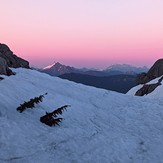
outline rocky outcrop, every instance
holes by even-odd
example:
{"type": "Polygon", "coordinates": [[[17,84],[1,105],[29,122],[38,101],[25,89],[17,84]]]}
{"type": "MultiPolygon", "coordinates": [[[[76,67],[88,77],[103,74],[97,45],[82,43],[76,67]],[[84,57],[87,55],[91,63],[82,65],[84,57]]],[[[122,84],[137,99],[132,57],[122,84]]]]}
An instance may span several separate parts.
{"type": "Polygon", "coordinates": [[[150,77],[146,74],[148,73],[140,73],[142,74],[138,74],[136,79],[136,83],[139,84],[144,84],[150,81],[150,77]]]}
{"type": "Polygon", "coordinates": [[[157,84],[153,84],[145,85],[140,89],[137,91],[135,95],[138,96],[143,96],[148,94],[152,92],[160,85],[162,84],[158,83],[155,83],[157,84]]]}
{"type": "Polygon", "coordinates": [[[0,74],[6,75],[10,76],[8,75],[12,75],[15,73],[11,72],[13,71],[9,69],[9,67],[16,68],[22,67],[25,68],[29,68],[29,62],[19,57],[18,57],[14,54],[13,53],[9,48],[8,46],[4,44],[0,44],[0,74]]]}
{"type": "Polygon", "coordinates": [[[163,76],[163,59],[159,59],[159,61],[158,59],[150,69],[148,72],[148,75],[153,78],[153,79],[161,76],[162,74],[163,76]]]}
{"type": "Polygon", "coordinates": [[[163,77],[161,77],[158,81],[157,83],[153,84],[144,84],[142,88],[138,90],[135,94],[137,96],[143,96],[148,94],[152,92],[159,86],[160,86],[163,79],[163,77]]]}
{"type": "Polygon", "coordinates": [[[163,75],[163,59],[160,59],[156,61],[152,67],[151,67],[147,73],[142,73],[137,76],[137,81],[136,79],[137,84],[144,84],[154,79],[163,75]]]}
{"type": "Polygon", "coordinates": [[[8,75],[13,75],[14,74],[8,67],[6,60],[4,58],[0,57],[0,74],[6,75],[10,76],[8,75]]]}
{"type": "Polygon", "coordinates": [[[14,68],[22,67],[25,68],[29,68],[29,62],[19,57],[18,57],[14,54],[13,53],[9,48],[8,46],[4,44],[0,44],[0,57],[4,58],[6,61],[8,66],[14,68]]]}
{"type": "Polygon", "coordinates": [[[152,92],[159,86],[160,86],[163,79],[163,77],[160,76],[163,76],[163,59],[158,59],[160,60],[157,60],[154,64],[149,70],[147,73],[142,73],[138,75],[136,80],[137,84],[144,84],[141,89],[140,89],[134,94],[137,96],[143,96],[148,94],[152,92]],[[157,83],[151,84],[145,84],[152,80],[156,78],[159,78],[157,77],[161,77],[158,81],[157,83]]]}

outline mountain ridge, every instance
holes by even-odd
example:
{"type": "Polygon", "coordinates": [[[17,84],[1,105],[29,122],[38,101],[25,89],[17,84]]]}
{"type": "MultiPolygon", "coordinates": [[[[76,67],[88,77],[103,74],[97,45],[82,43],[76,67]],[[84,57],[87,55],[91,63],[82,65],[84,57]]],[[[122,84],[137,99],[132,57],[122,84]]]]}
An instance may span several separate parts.
{"type": "Polygon", "coordinates": [[[122,75],[124,74],[109,76],[96,76],[84,74],[76,73],[68,73],[58,76],[58,77],[72,81],[90,86],[93,86],[97,88],[101,88],[114,91],[121,93],[127,93],[132,87],[136,86],[136,76],[132,75],[122,75]]]}
{"type": "Polygon", "coordinates": [[[123,74],[133,75],[137,74],[141,72],[145,72],[149,69],[148,68],[144,66],[145,67],[137,67],[127,64],[118,64],[112,65],[109,67],[105,69],[101,70],[94,69],[90,68],[76,68],[71,66],[67,66],[62,64],[58,62],[56,62],[51,65],[45,67],[39,70],[42,72],[44,72],[53,76],[58,76],[67,73],[79,73],[88,75],[99,76],[106,76],[123,74]]]}
{"type": "Polygon", "coordinates": [[[105,69],[103,70],[106,71],[120,71],[127,74],[128,73],[138,74],[142,72],[147,72],[148,70],[149,69],[145,66],[141,67],[137,67],[132,65],[126,64],[115,64],[113,65],[112,65],[108,67],[105,69]]]}

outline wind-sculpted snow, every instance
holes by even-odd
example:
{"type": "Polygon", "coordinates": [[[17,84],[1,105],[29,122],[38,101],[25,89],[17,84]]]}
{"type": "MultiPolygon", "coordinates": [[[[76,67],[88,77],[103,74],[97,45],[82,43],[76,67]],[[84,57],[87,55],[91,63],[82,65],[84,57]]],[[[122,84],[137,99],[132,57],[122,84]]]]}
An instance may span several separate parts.
{"type": "Polygon", "coordinates": [[[21,69],[11,69],[16,72],[16,76],[2,76],[4,79],[0,81],[0,162],[19,163],[92,163],[161,163],[163,159],[162,153],[163,149],[163,102],[160,100],[154,100],[115,93],[113,92],[77,84],[31,70],[21,69]],[[41,123],[39,120],[46,112],[50,112],[59,107],[65,105],[72,105],[69,110],[63,114],[64,121],[58,127],[49,127],[41,123]],[[39,103],[34,110],[30,109],[26,110],[22,113],[17,112],[16,109],[22,102],[48,92],[42,103],[39,103]]]}

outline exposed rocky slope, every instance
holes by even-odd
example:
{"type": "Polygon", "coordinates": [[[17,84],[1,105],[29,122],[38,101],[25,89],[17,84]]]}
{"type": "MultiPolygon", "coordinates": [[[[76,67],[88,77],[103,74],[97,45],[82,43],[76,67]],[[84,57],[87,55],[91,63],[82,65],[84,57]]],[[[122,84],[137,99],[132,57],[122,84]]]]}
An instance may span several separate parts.
{"type": "Polygon", "coordinates": [[[8,75],[8,76],[13,74],[13,73],[8,67],[6,60],[4,58],[0,57],[0,74],[7,75],[8,75]]]}
{"type": "Polygon", "coordinates": [[[142,73],[138,75],[137,79],[137,83],[140,84],[144,84],[156,78],[161,76],[162,74],[163,76],[163,59],[158,59],[160,60],[157,60],[154,64],[149,70],[147,73],[142,73]]]}
{"type": "Polygon", "coordinates": [[[163,72],[163,59],[158,59],[160,60],[157,60],[147,73],[143,73],[139,75],[138,75],[137,79],[137,83],[140,84],[140,85],[135,88],[133,88],[133,89],[129,91],[129,95],[130,94],[134,93],[136,96],[142,96],[147,95],[154,91],[157,87],[162,85],[163,76],[162,78],[163,72]]]}
{"type": "Polygon", "coordinates": [[[16,68],[20,67],[25,68],[29,68],[29,62],[19,57],[14,54],[13,53],[8,46],[4,44],[0,44],[0,74],[9,75],[15,74],[9,69],[9,67],[16,68]]]}

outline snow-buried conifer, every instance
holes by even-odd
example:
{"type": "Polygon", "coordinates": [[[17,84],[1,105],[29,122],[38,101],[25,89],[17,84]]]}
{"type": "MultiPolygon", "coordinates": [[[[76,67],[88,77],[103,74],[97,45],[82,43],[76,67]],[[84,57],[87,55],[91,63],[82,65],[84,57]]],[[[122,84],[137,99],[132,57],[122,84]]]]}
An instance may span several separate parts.
{"type": "Polygon", "coordinates": [[[35,104],[37,104],[41,102],[42,102],[43,99],[46,94],[47,96],[47,93],[44,94],[34,98],[30,99],[31,100],[23,103],[24,104],[19,104],[21,105],[17,108],[17,112],[18,111],[21,113],[28,108],[32,108],[31,109],[35,107],[35,104]]]}
{"type": "Polygon", "coordinates": [[[63,119],[64,118],[60,118],[56,117],[60,114],[61,116],[64,110],[67,110],[68,107],[70,107],[70,105],[65,105],[57,109],[50,113],[46,112],[46,116],[45,114],[44,116],[40,117],[40,120],[43,124],[44,123],[49,126],[54,126],[59,125],[59,124],[63,119]]]}

